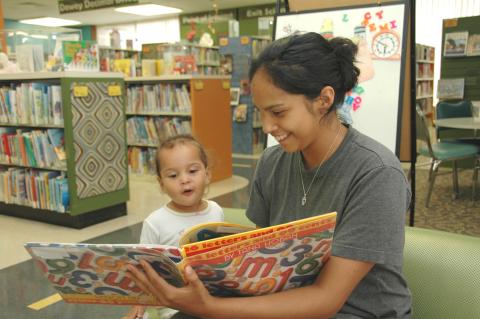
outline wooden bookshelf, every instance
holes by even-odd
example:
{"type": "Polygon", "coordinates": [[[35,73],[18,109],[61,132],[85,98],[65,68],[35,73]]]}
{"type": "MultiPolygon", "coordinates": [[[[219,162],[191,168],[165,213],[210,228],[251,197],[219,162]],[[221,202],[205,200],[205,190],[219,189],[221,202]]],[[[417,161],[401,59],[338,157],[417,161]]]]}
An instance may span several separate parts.
{"type": "Polygon", "coordinates": [[[415,48],[416,58],[416,100],[417,102],[430,120],[434,119],[433,97],[434,77],[434,68],[435,48],[417,43],[415,48]]]}
{"type": "MultiPolygon", "coordinates": [[[[58,101],[62,112],[62,124],[50,123],[48,112],[42,124],[35,122],[18,124],[15,116],[8,117],[9,121],[1,121],[0,128],[15,129],[20,139],[23,133],[57,130],[63,130],[64,149],[66,156],[63,167],[56,165],[25,165],[17,159],[13,160],[8,153],[8,160],[3,159],[0,163],[1,174],[17,174],[17,192],[4,195],[8,188],[5,177],[1,180],[4,201],[0,203],[0,213],[8,215],[76,228],[81,228],[126,214],[126,203],[129,197],[126,158],[124,99],[125,92],[123,77],[120,73],[78,72],[39,72],[35,73],[0,74],[0,88],[14,88],[31,83],[60,87],[60,96],[58,101]],[[53,175],[52,179],[42,181],[32,180],[21,182],[24,172],[31,174],[42,172],[53,175]],[[66,180],[66,187],[60,195],[54,186],[56,177],[66,180]],[[38,186],[37,191],[32,190],[38,186]],[[61,200],[62,195],[66,196],[61,200]]],[[[24,100],[17,100],[9,106],[22,109],[24,100]]],[[[44,102],[38,110],[48,105],[48,98],[44,97],[44,102]]],[[[37,151],[34,155],[45,154],[37,151]]]]}
{"type": "MultiPolygon", "coordinates": [[[[209,154],[212,165],[212,182],[232,177],[232,154],[230,100],[230,76],[192,75],[164,75],[162,76],[126,78],[127,92],[132,92],[127,88],[157,85],[171,85],[175,87],[186,86],[190,107],[188,111],[183,110],[157,111],[146,101],[142,101],[142,105],[151,111],[146,112],[135,110],[133,105],[127,105],[127,120],[132,117],[143,117],[147,122],[148,118],[159,119],[180,118],[185,121],[189,121],[191,133],[203,144],[209,154]]],[[[138,165],[146,166],[150,164],[149,169],[142,170],[154,174],[153,162],[154,150],[145,150],[149,148],[154,148],[165,135],[157,130],[155,134],[158,138],[157,142],[151,139],[142,143],[134,142],[129,144],[129,163],[131,172],[138,174],[138,165]],[[148,158],[144,163],[139,163],[130,153],[143,151],[148,158]]],[[[139,140],[134,137],[128,136],[129,140],[139,140]]],[[[132,103],[131,97],[127,96],[128,103],[132,103]]],[[[171,107],[171,105],[162,105],[158,107],[171,107]]]]}

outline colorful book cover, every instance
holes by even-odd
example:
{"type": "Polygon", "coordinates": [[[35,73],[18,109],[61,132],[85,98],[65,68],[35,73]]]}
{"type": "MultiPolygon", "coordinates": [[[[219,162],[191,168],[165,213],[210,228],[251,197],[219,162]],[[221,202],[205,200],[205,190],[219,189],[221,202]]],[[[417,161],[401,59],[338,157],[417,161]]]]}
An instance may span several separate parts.
{"type": "Polygon", "coordinates": [[[124,74],[124,75],[128,77],[135,76],[134,72],[135,68],[135,61],[132,59],[114,59],[113,67],[113,71],[116,72],[120,72],[124,74]]]}
{"type": "Polygon", "coordinates": [[[66,160],[65,146],[64,135],[63,129],[51,128],[52,129],[47,129],[47,133],[50,141],[53,146],[59,160],[62,161],[66,160]]]}
{"type": "Polygon", "coordinates": [[[187,232],[187,238],[184,242],[205,238],[210,239],[184,245],[180,249],[170,246],[148,245],[112,245],[41,243],[27,243],[25,246],[50,282],[66,302],[74,303],[131,304],[156,305],[156,301],[152,296],[146,295],[126,276],[126,264],[138,265],[139,260],[146,260],[165,280],[180,288],[184,283],[181,270],[187,265],[191,265],[212,295],[219,296],[242,296],[263,295],[312,284],[323,266],[329,257],[336,220],[336,212],[270,227],[257,229],[226,223],[210,223],[187,232]]]}
{"type": "Polygon", "coordinates": [[[83,40],[78,41],[62,41],[63,59],[64,65],[66,70],[87,71],[99,71],[98,46],[95,41],[83,40]]]}

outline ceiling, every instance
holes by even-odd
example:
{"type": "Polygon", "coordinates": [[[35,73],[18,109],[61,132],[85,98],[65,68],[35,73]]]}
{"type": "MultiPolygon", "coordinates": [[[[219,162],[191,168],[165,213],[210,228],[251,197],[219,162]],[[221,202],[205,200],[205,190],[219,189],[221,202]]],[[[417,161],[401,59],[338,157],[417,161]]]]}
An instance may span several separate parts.
{"type": "MultiPolygon", "coordinates": [[[[17,20],[44,17],[46,16],[80,21],[84,25],[102,25],[128,23],[131,22],[159,19],[159,17],[143,17],[114,11],[113,8],[93,10],[76,13],[63,14],[59,14],[58,4],[58,0],[0,0],[3,5],[4,18],[7,19],[17,20]]],[[[139,0],[139,4],[143,4],[150,3],[175,7],[180,9],[185,13],[213,11],[213,4],[216,3],[219,9],[236,8],[241,7],[275,3],[275,0],[139,0]]]]}

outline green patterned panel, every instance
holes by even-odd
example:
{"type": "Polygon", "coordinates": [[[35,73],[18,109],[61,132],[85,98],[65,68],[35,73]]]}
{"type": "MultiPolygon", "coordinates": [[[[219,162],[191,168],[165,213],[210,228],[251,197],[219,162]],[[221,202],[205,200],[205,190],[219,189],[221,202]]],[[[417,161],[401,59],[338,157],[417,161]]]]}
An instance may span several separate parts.
{"type": "Polygon", "coordinates": [[[75,169],[76,176],[77,196],[81,199],[112,192],[126,187],[127,181],[125,138],[123,107],[123,96],[111,96],[107,94],[109,85],[118,85],[118,83],[98,82],[82,82],[77,85],[88,86],[88,95],[84,97],[75,97],[72,90],[78,83],[72,83],[71,87],[73,124],[75,159],[76,164],[75,169]]]}

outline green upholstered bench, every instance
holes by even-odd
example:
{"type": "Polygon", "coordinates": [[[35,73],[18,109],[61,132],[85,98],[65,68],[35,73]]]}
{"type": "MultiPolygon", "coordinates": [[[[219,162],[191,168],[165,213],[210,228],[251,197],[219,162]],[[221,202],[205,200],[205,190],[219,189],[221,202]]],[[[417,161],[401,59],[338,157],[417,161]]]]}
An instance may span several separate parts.
{"type": "Polygon", "coordinates": [[[414,318],[429,319],[453,318],[472,319],[480,318],[480,237],[475,237],[412,227],[406,227],[406,241],[404,251],[404,272],[413,297],[413,312],[414,318]]]}
{"type": "MultiPolygon", "coordinates": [[[[404,272],[413,297],[413,317],[417,319],[457,319],[480,319],[480,237],[473,237],[432,230],[410,227],[406,227],[406,240],[404,252],[404,272]]],[[[225,208],[225,220],[233,223],[253,225],[246,217],[244,209],[237,209],[225,208]]]]}

